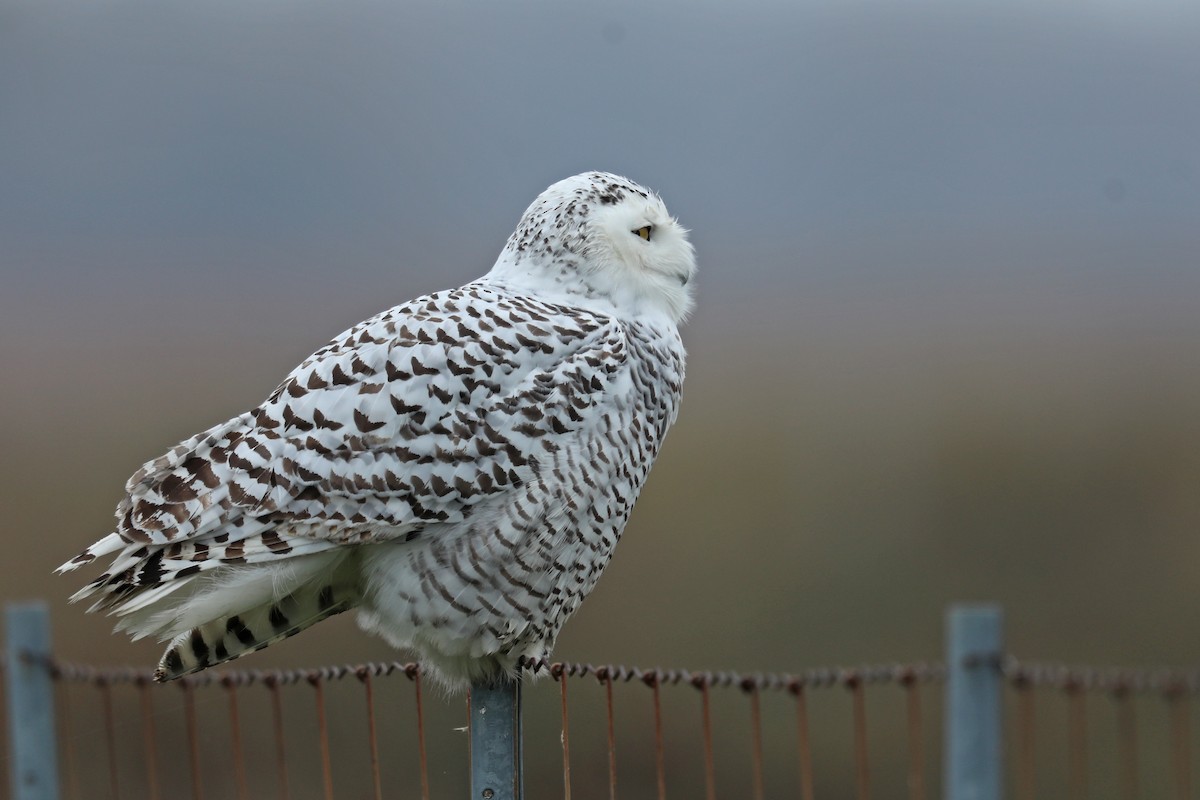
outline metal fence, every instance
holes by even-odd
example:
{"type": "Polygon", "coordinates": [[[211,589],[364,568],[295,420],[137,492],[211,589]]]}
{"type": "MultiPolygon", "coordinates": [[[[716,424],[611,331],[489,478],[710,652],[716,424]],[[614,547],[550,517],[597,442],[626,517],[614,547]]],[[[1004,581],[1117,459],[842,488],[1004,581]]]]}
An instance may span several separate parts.
{"type": "Polygon", "coordinates": [[[211,670],[165,686],[153,683],[150,671],[69,663],[50,652],[46,611],[37,605],[7,609],[7,655],[0,705],[9,756],[0,760],[0,798],[221,798],[466,797],[499,800],[509,797],[746,798],[958,799],[1192,797],[1191,699],[1200,689],[1200,671],[1075,668],[1023,662],[1002,650],[1000,612],[993,608],[958,608],[948,615],[945,662],[811,670],[792,674],[747,674],[562,663],[528,665],[522,691],[474,689],[464,716],[462,703],[427,694],[414,664],[378,663],[291,670],[211,670]]]}

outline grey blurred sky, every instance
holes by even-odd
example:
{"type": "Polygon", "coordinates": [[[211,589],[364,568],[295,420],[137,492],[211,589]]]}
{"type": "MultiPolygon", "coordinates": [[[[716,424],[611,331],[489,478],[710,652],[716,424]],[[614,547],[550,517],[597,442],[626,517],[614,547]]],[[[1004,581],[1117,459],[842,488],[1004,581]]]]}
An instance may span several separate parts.
{"type": "Polygon", "coordinates": [[[684,3],[100,2],[17,0],[0,7],[0,235],[7,336],[29,322],[29,308],[137,296],[205,299],[237,293],[371,292],[383,307],[422,291],[459,284],[486,270],[525,205],[547,183],[590,167],[622,172],[657,189],[694,233],[710,298],[770,296],[780,305],[850,283],[924,295],[926,285],[961,279],[978,288],[1044,274],[1169,297],[1200,296],[1193,274],[1200,243],[1200,11],[1187,3],[945,2],[684,3]]]}

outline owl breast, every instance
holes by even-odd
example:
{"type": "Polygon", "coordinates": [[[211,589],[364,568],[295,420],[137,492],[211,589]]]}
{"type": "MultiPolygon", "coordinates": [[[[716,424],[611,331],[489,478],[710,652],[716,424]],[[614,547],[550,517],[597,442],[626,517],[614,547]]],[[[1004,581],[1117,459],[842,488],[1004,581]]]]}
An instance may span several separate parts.
{"type": "Polygon", "coordinates": [[[517,492],[477,506],[466,520],[453,526],[440,526],[437,535],[365,548],[363,573],[368,584],[360,620],[366,628],[402,646],[420,642],[448,679],[472,679],[481,659],[511,669],[520,658],[537,659],[550,651],[562,625],[592,589],[610,560],[668,430],[678,414],[684,370],[684,351],[676,329],[638,322],[619,325],[625,356],[603,390],[588,396],[588,402],[569,397],[582,421],[578,429],[564,436],[534,436],[526,444],[530,458],[517,492]]]}

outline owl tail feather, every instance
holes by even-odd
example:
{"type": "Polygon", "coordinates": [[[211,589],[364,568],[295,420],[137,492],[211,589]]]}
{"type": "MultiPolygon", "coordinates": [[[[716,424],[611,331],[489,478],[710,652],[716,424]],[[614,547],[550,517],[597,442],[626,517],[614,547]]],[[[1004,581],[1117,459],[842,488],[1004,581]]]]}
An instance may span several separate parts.
{"type": "Polygon", "coordinates": [[[351,569],[345,563],[316,580],[308,581],[284,595],[234,613],[221,616],[177,635],[171,642],[155,671],[155,681],[166,682],[263,649],[330,617],[348,610],[359,604],[361,596],[351,569]]]}

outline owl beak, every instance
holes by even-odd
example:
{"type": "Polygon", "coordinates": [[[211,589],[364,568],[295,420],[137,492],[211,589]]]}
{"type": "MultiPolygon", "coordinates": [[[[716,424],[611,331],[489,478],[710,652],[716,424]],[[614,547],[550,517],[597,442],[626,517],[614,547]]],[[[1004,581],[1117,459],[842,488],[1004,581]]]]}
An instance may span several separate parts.
{"type": "Polygon", "coordinates": [[[682,286],[686,286],[689,281],[690,277],[688,273],[680,273],[678,277],[682,286]]]}

